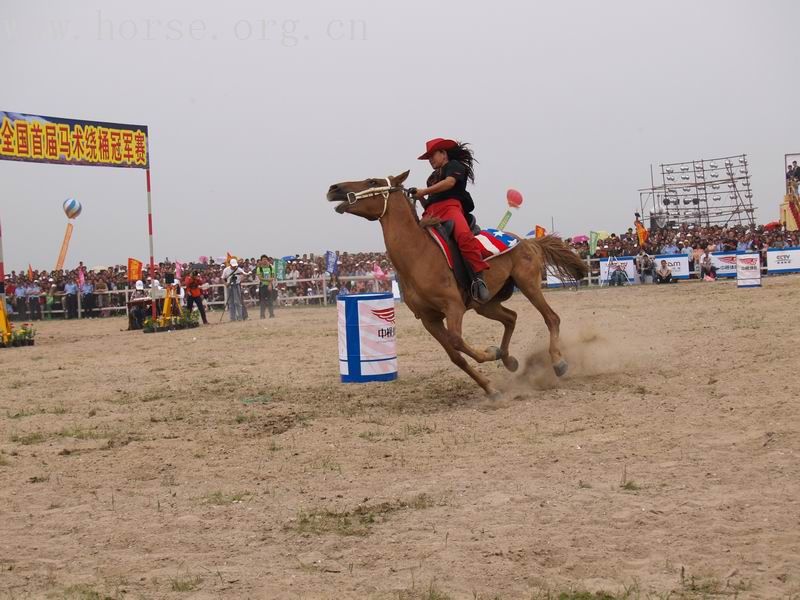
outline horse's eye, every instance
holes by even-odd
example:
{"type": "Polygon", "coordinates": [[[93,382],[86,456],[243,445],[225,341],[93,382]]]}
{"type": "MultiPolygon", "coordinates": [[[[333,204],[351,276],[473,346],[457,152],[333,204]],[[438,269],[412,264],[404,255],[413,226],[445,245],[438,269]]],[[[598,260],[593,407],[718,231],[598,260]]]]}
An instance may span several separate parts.
{"type": "Polygon", "coordinates": [[[377,183],[375,179],[369,179],[368,182],[369,185],[375,185],[377,183]]]}

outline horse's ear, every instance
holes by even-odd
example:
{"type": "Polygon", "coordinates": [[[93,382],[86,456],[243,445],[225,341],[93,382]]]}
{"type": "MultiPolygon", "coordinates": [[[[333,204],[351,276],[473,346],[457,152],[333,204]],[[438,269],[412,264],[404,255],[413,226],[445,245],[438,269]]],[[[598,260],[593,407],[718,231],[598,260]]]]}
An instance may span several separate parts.
{"type": "Polygon", "coordinates": [[[393,177],[393,182],[394,186],[398,186],[402,184],[407,178],[410,172],[410,170],[406,170],[406,171],[397,176],[393,177]]]}

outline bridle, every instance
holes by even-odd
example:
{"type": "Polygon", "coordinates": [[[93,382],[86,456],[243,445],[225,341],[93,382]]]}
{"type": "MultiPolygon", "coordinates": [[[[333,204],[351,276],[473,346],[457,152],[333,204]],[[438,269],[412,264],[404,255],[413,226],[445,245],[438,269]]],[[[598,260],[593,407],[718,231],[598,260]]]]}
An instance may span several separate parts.
{"type": "Polygon", "coordinates": [[[398,191],[403,191],[407,196],[407,190],[401,186],[392,186],[390,180],[387,176],[386,180],[387,186],[373,187],[357,192],[348,192],[346,196],[348,205],[352,205],[362,199],[372,197],[379,195],[383,196],[384,200],[384,205],[383,210],[378,220],[382,219],[386,214],[388,206],[388,199],[391,193],[398,191]]]}

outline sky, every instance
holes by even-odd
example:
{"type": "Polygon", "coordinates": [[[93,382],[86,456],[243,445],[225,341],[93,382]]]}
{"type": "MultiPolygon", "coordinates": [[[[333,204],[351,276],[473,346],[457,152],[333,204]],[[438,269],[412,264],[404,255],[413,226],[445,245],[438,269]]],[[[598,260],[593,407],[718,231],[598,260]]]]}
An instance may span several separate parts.
{"type": "MultiPolygon", "coordinates": [[[[798,68],[800,1],[670,1],[631,0],[520,2],[502,1],[372,2],[356,0],[244,2],[179,1],[95,2],[3,1],[0,5],[0,111],[145,125],[149,127],[156,258],[188,260],[231,253],[244,256],[384,249],[379,224],[335,213],[324,197],[330,183],[411,172],[407,185],[424,185],[431,167],[418,159],[428,138],[447,137],[472,143],[478,163],[473,191],[479,224],[495,227],[506,209],[506,189],[517,188],[525,199],[507,228],[523,235],[539,224],[567,236],[595,230],[624,231],[640,206],[638,189],[650,185],[650,165],[748,153],[758,221],[776,219],[784,185],[784,153],[800,152],[800,72],[798,68]]],[[[108,265],[148,256],[145,173],[141,170],[0,162],[0,212],[6,268],[53,268],[67,222],[61,206],[71,196],[82,202],[66,264],[108,265]]]]}

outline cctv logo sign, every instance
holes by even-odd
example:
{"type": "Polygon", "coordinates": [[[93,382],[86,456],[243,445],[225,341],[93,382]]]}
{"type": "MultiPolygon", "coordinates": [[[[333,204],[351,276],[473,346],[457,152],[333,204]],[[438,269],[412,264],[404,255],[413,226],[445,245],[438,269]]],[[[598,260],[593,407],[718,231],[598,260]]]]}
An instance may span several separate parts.
{"type": "Polygon", "coordinates": [[[767,253],[767,267],[769,273],[781,273],[800,272],[800,248],[785,248],[779,249],[769,249],[767,253]]]}

